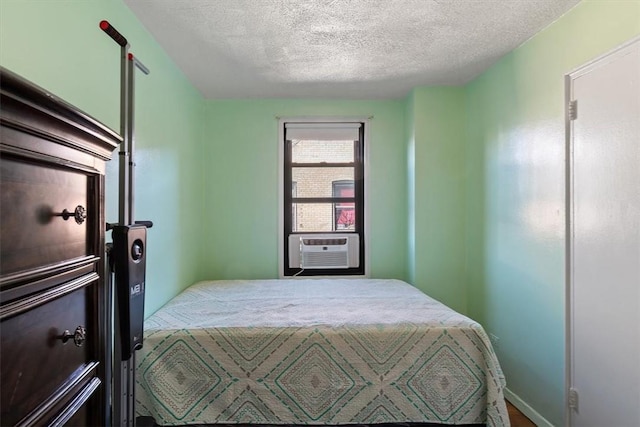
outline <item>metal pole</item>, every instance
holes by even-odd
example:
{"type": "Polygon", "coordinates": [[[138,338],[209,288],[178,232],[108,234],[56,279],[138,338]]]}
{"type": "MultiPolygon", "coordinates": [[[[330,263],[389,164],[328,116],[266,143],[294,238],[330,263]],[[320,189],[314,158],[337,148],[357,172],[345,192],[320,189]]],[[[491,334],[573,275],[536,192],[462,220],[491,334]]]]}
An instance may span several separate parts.
{"type": "Polygon", "coordinates": [[[112,318],[113,308],[113,281],[112,270],[110,260],[112,244],[108,242],[105,252],[106,262],[104,266],[104,275],[105,313],[103,317],[105,324],[105,333],[107,340],[105,347],[105,368],[104,366],[105,378],[104,404],[105,410],[105,422],[107,426],[113,425],[113,414],[110,409],[112,406],[112,378],[113,372],[112,368],[113,358],[113,344],[112,340],[113,334],[112,318]]]}
{"type": "MultiPolygon", "coordinates": [[[[100,21],[100,28],[112,38],[121,48],[120,52],[121,60],[120,87],[120,133],[123,138],[119,153],[119,225],[131,224],[130,203],[130,178],[129,159],[131,134],[129,116],[131,107],[129,82],[131,78],[131,72],[128,59],[129,42],[119,32],[106,21],[100,21]]],[[[126,427],[130,427],[128,392],[129,361],[122,361],[122,346],[120,334],[121,320],[121,311],[118,303],[114,303],[114,327],[113,378],[112,401],[113,414],[112,424],[126,427]]],[[[109,268],[109,283],[113,284],[112,276],[114,272],[109,268]]],[[[116,286],[113,294],[117,296],[119,291],[116,286]]]]}
{"type": "MultiPolygon", "coordinates": [[[[150,71],[128,51],[129,45],[126,39],[106,21],[101,21],[100,28],[104,31],[117,43],[121,46],[121,53],[120,130],[123,140],[119,154],[119,226],[127,226],[135,224],[134,216],[135,173],[134,150],[134,100],[135,96],[134,77],[135,66],[147,75],[150,71]]],[[[123,346],[121,332],[122,316],[127,315],[117,302],[120,298],[119,293],[126,291],[130,288],[115,283],[115,300],[114,309],[115,321],[113,363],[113,390],[112,395],[113,415],[111,422],[123,427],[135,427],[135,349],[128,360],[123,360],[123,346]]],[[[110,262],[108,286],[115,282],[113,278],[114,271],[110,262]]],[[[152,226],[151,221],[141,221],[147,228],[152,226]]]]}
{"type": "Polygon", "coordinates": [[[126,202],[127,208],[125,212],[127,215],[121,223],[123,225],[129,225],[134,224],[134,156],[134,98],[135,94],[134,79],[134,59],[133,55],[129,53],[126,58],[126,64],[128,80],[125,83],[127,87],[126,126],[126,135],[124,139],[126,143],[127,158],[125,167],[123,168],[126,172],[126,192],[121,193],[123,200],[126,196],[126,202]]]}
{"type": "MultiPolygon", "coordinates": [[[[126,121],[127,133],[125,137],[127,144],[127,162],[125,167],[127,176],[126,192],[121,195],[122,199],[126,198],[127,214],[126,220],[120,224],[129,225],[134,223],[134,128],[134,65],[133,56],[129,53],[126,59],[126,65],[128,78],[127,83],[127,110],[126,121]]],[[[124,409],[123,414],[124,414],[123,425],[135,427],[135,350],[129,359],[122,362],[123,386],[124,409]]]]}

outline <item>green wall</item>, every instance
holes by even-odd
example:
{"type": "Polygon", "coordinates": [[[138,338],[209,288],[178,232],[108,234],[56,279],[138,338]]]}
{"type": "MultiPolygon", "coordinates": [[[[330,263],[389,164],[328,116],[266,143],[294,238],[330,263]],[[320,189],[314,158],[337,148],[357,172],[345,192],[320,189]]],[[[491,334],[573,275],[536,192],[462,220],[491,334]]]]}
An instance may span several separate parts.
{"type": "Polygon", "coordinates": [[[552,425],[563,425],[565,365],[565,171],[564,74],[640,33],[640,1],[588,1],[584,0],[560,19],[500,61],[466,87],[466,207],[467,277],[469,314],[500,339],[496,350],[506,375],[509,389],[552,425]]]}
{"type": "Polygon", "coordinates": [[[370,121],[370,141],[367,147],[369,182],[369,257],[372,277],[407,278],[407,209],[406,168],[404,146],[404,101],[274,100],[212,100],[206,102],[203,156],[206,165],[205,170],[206,184],[204,193],[206,222],[203,231],[206,238],[202,261],[203,277],[219,279],[240,278],[277,278],[278,272],[278,117],[311,116],[342,116],[373,117],[370,121]]]}
{"type": "Polygon", "coordinates": [[[416,218],[415,211],[416,199],[415,192],[416,184],[415,180],[416,172],[416,156],[415,108],[415,91],[412,91],[407,98],[405,106],[405,148],[406,175],[407,191],[407,260],[407,276],[409,283],[415,283],[416,275],[416,261],[415,257],[416,249],[416,218]]]}
{"type": "MultiPolygon", "coordinates": [[[[114,129],[119,130],[119,100],[120,48],[98,28],[98,24],[103,18],[109,21],[131,42],[131,51],[152,71],[148,77],[138,73],[136,77],[136,145],[137,149],[136,218],[154,220],[154,228],[148,232],[148,257],[146,315],[152,313],[176,293],[196,280],[198,272],[199,236],[198,224],[202,222],[200,194],[202,187],[199,147],[202,118],[202,98],[124,4],[121,0],[79,1],[0,0],[0,65],[19,74],[78,107],[114,129]]],[[[116,153],[107,168],[107,222],[117,222],[117,174],[118,162],[116,153]]]]}
{"type": "Polygon", "coordinates": [[[409,179],[411,214],[409,221],[412,233],[409,237],[409,255],[411,270],[409,274],[412,284],[438,300],[463,313],[467,312],[466,289],[464,279],[465,249],[465,196],[465,165],[464,146],[465,130],[464,87],[422,87],[414,89],[408,100],[408,109],[413,116],[413,128],[407,151],[411,173],[409,179]]]}

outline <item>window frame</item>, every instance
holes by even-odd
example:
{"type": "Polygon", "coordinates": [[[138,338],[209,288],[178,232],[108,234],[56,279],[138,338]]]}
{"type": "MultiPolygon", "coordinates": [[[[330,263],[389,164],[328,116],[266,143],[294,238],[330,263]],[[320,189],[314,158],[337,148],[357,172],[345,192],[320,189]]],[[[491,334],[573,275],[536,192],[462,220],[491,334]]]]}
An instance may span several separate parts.
{"type": "MultiPolygon", "coordinates": [[[[278,118],[279,176],[278,202],[279,206],[278,227],[278,252],[279,278],[292,277],[297,273],[301,276],[313,277],[332,276],[362,276],[367,277],[369,273],[368,250],[368,182],[368,150],[369,117],[295,117],[291,118],[278,118]],[[335,230],[319,232],[295,232],[291,234],[358,234],[360,238],[360,264],[359,268],[339,269],[321,269],[307,270],[300,273],[300,268],[288,268],[288,236],[291,232],[292,208],[292,200],[306,201],[301,198],[294,198],[291,189],[287,187],[291,180],[292,164],[289,151],[289,158],[285,157],[287,150],[285,150],[285,127],[286,123],[360,123],[360,138],[354,153],[354,198],[341,198],[341,202],[349,202],[360,203],[361,209],[357,209],[356,230],[335,230]]],[[[313,198],[313,201],[331,203],[333,214],[335,198],[313,198]]],[[[321,167],[345,166],[346,163],[325,163],[321,167]]],[[[317,167],[321,164],[313,164],[308,167],[317,167]]]]}

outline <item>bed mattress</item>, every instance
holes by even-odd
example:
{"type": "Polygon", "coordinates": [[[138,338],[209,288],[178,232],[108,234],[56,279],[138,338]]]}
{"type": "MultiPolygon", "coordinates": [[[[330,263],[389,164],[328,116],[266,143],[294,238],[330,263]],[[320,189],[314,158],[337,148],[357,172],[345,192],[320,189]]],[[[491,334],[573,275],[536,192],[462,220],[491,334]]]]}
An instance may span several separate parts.
{"type": "Polygon", "coordinates": [[[488,338],[481,325],[449,308],[402,281],[366,279],[293,279],[289,280],[214,281],[195,284],[177,296],[145,321],[144,347],[137,352],[136,398],[138,416],[152,416],[159,425],[212,424],[367,424],[401,422],[459,424],[486,423],[488,427],[509,425],[503,393],[505,380],[488,338]]]}

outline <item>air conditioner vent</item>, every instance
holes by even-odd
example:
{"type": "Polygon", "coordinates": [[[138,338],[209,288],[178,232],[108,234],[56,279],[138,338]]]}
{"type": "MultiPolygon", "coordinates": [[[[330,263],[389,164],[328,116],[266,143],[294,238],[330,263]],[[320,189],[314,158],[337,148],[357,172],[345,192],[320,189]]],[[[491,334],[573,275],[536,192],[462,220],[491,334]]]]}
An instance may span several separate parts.
{"type": "Polygon", "coordinates": [[[303,252],[303,266],[308,269],[321,268],[348,268],[348,257],[346,249],[345,251],[325,252],[303,252]]]}
{"type": "Polygon", "coordinates": [[[330,239],[314,238],[313,239],[309,238],[310,239],[303,239],[303,244],[309,246],[314,246],[337,245],[347,245],[347,238],[334,238],[330,239]]]}

